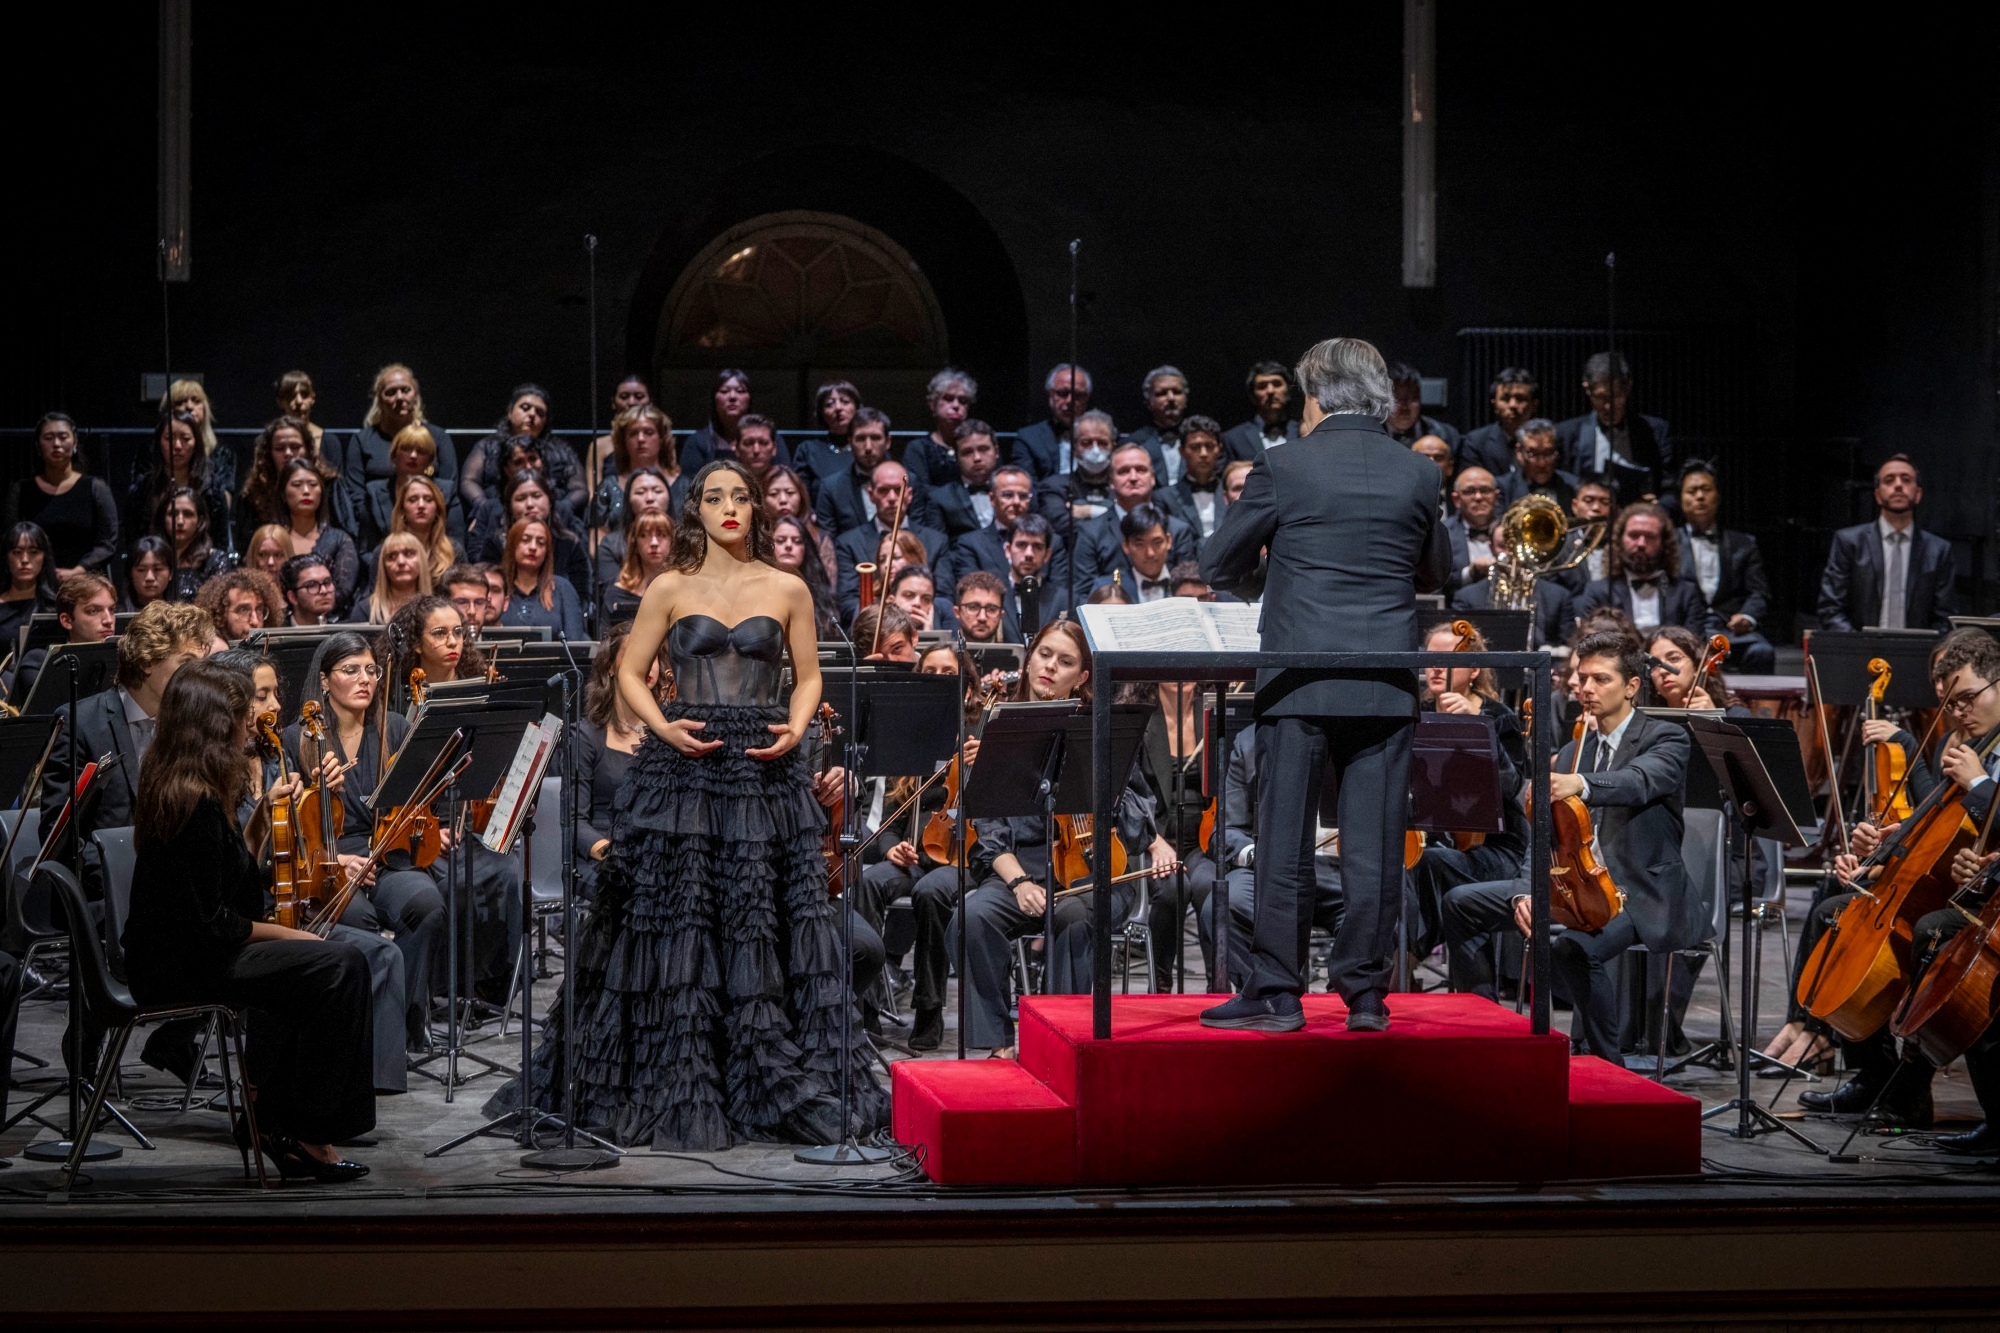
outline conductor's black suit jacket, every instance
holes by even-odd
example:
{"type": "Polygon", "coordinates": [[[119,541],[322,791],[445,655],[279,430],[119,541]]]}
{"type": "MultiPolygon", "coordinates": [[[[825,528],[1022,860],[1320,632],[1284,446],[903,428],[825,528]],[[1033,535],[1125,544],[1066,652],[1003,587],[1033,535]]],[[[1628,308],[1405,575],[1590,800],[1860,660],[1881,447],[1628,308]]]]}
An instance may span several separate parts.
{"type": "MultiPolygon", "coordinates": [[[[1213,536],[1204,545],[1202,572],[1212,587],[1228,590],[1253,581],[1263,549],[1269,548],[1260,630],[1265,652],[1412,652],[1418,648],[1419,621],[1414,594],[1442,589],[1449,571],[1450,545],[1438,515],[1441,476],[1433,462],[1392,440],[1381,422],[1367,416],[1342,414],[1324,418],[1311,433],[1265,453],[1252,466],[1239,501],[1229,506],[1213,536]]],[[[1416,716],[1416,675],[1400,670],[1339,672],[1259,671],[1257,716],[1416,716]]]]}

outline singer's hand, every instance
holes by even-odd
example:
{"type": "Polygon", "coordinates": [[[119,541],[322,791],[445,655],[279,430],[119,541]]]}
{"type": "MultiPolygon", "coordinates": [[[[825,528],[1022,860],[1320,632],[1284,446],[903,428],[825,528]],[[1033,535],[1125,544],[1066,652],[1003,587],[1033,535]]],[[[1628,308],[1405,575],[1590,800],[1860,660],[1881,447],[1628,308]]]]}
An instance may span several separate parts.
{"type": "Polygon", "coordinates": [[[801,741],[802,735],[787,722],[770,724],[767,729],[776,735],[771,746],[745,749],[746,756],[763,761],[775,760],[794,748],[801,741]]]}
{"type": "Polygon", "coordinates": [[[697,739],[693,733],[706,727],[704,722],[684,718],[668,722],[655,733],[665,742],[682,754],[691,757],[703,756],[722,746],[723,742],[719,740],[706,742],[697,739]]]}

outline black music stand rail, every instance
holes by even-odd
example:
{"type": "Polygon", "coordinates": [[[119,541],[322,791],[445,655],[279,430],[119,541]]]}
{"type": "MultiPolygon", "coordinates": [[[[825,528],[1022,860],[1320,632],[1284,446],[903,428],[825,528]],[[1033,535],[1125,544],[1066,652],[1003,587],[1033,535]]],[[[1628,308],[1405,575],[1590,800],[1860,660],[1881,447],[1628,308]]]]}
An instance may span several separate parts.
{"type": "MultiPolygon", "coordinates": [[[[1552,686],[1551,659],[1543,652],[1268,653],[1264,652],[1139,652],[1107,650],[1095,653],[1092,665],[1095,682],[1093,711],[1095,816],[1099,827],[1110,827],[1111,810],[1125,779],[1112,771],[1111,727],[1113,686],[1120,681],[1175,681],[1203,683],[1225,692],[1230,682],[1252,680],[1260,670],[1337,671],[1419,670],[1432,666],[1525,672],[1536,719],[1547,718],[1552,686]]],[[[1534,748],[1532,841],[1528,860],[1534,927],[1530,943],[1534,981],[1531,1025],[1536,1035],[1550,1032],[1549,869],[1551,830],[1549,815],[1549,755],[1545,729],[1537,725],[1528,741],[1534,748]]],[[[1094,932],[1093,987],[1093,1036],[1101,1041],[1111,1038],[1111,933],[1101,929],[1094,932]]],[[[1111,909],[1109,842],[1099,837],[1093,847],[1093,916],[1102,923],[1111,909]]],[[[1219,871],[1213,891],[1217,967],[1227,967],[1227,877],[1219,871]]]]}

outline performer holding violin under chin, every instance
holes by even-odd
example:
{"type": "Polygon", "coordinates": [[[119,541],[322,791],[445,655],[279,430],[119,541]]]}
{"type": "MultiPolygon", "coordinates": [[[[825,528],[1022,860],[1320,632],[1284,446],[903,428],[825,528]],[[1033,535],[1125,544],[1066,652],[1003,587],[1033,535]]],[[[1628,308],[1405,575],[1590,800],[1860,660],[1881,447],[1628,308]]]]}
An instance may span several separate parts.
{"type": "MultiPolygon", "coordinates": [[[[1574,646],[1576,696],[1584,711],[1579,734],[1555,758],[1550,779],[1552,800],[1581,799],[1593,821],[1603,859],[1624,903],[1601,930],[1567,929],[1557,940],[1552,957],[1574,1005],[1572,1049],[1619,1062],[1625,1042],[1620,1028],[1618,986],[1606,966],[1637,942],[1656,952],[1693,947],[1706,935],[1705,908],[1689,883],[1680,851],[1683,831],[1682,796],[1690,749],[1686,733],[1675,724],[1646,717],[1633,708],[1646,668],[1630,640],[1616,633],[1593,633],[1574,646]]],[[[1526,876],[1513,882],[1466,884],[1445,895],[1444,912],[1447,939],[1468,938],[1500,926],[1509,916],[1525,935],[1531,925],[1526,876]]],[[[1556,848],[1559,860],[1571,849],[1556,848]]]]}

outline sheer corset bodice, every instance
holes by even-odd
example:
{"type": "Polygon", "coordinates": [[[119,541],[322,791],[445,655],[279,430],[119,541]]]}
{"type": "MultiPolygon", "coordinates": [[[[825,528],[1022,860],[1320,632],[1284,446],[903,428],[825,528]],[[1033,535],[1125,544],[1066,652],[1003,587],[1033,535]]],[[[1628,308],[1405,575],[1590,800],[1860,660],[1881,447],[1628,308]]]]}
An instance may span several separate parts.
{"type": "Polygon", "coordinates": [[[668,643],[675,675],[678,701],[685,704],[760,707],[778,705],[785,645],[783,624],[771,616],[751,616],[731,627],[707,615],[694,614],[679,618],[669,630],[668,643]]]}

